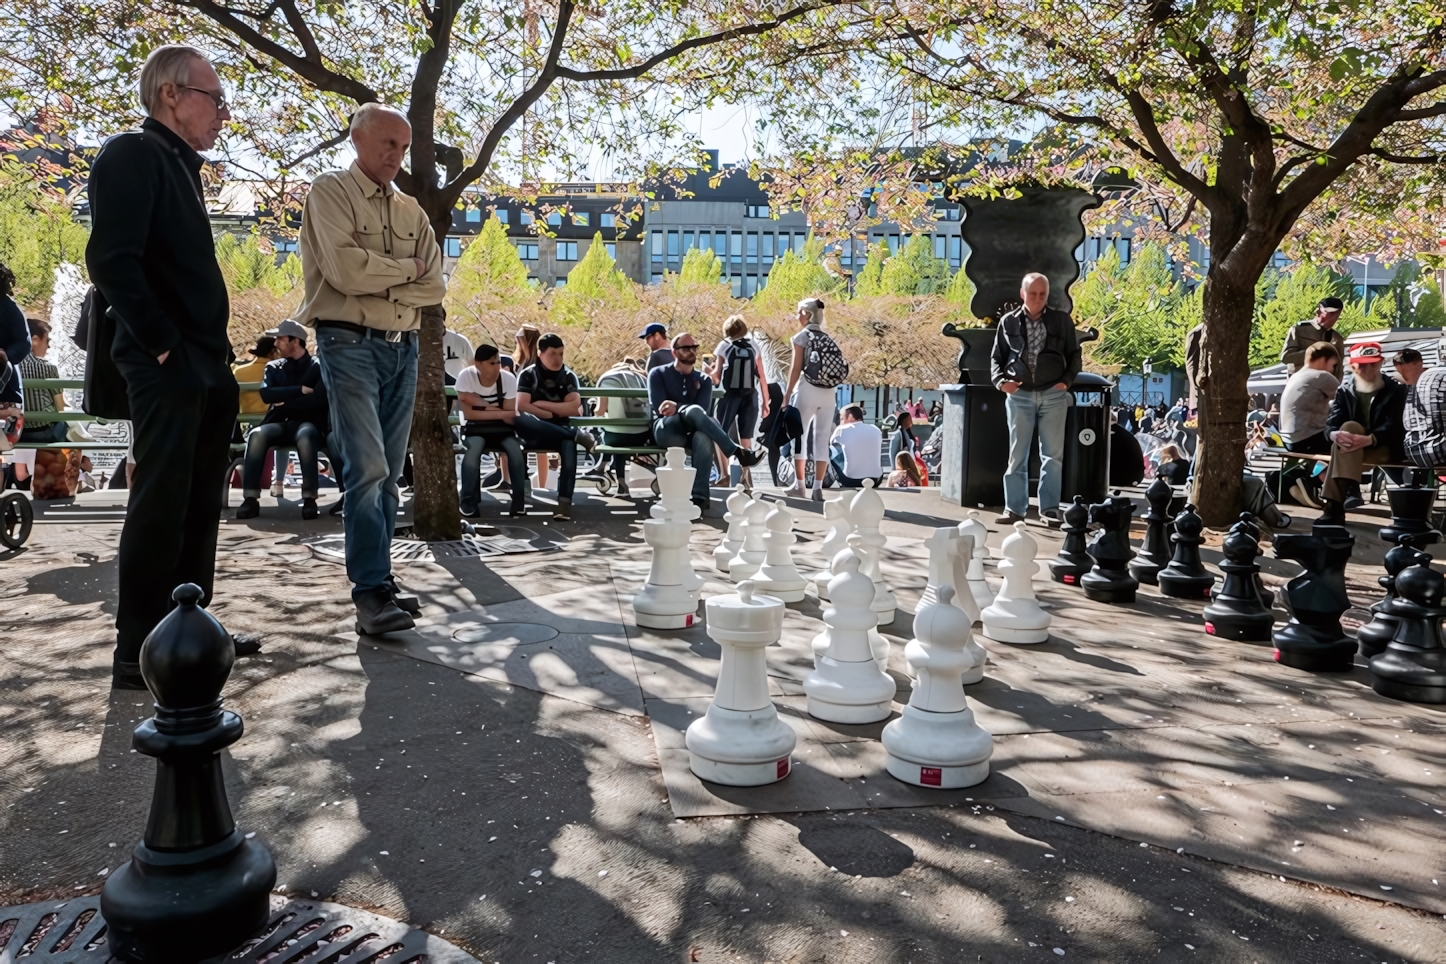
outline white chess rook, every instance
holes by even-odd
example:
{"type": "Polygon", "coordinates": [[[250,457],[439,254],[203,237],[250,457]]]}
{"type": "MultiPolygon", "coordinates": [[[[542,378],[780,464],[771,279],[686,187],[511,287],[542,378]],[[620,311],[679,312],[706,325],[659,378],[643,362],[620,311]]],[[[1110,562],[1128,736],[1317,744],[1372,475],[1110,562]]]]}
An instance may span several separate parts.
{"type": "Polygon", "coordinates": [[[978,725],[964,695],[960,677],[974,662],[965,645],[971,633],[967,615],[953,603],[954,588],[941,586],[937,601],[921,608],[915,619],[915,638],[907,645],[905,655],[917,679],[910,699],[901,716],[884,727],[881,741],[887,752],[886,769],[901,781],[920,786],[953,789],[975,785],[988,777],[993,737],[978,725]]]}
{"type": "Polygon", "coordinates": [[[685,497],[680,505],[677,495],[679,487],[686,495],[691,485],[694,469],[684,466],[684,450],[680,447],[671,447],[667,453],[667,464],[656,471],[662,498],[650,510],[653,517],[643,522],[643,537],[653,551],[649,576],[642,590],[632,598],[637,625],[642,627],[664,629],[687,628],[695,622],[702,581],[693,570],[690,557],[691,522],[701,511],[685,497]]]}
{"type": "Polygon", "coordinates": [[[740,488],[732,491],[726,501],[727,511],[724,516],[727,528],[723,542],[713,552],[714,565],[720,572],[727,573],[732,559],[742,547],[743,530],[745,521],[744,510],[749,500],[748,495],[740,488]]]}
{"type": "Polygon", "coordinates": [[[731,580],[736,583],[754,577],[766,559],[766,545],[764,537],[767,530],[765,520],[770,507],[760,498],[752,498],[744,508],[743,542],[738,552],[730,561],[728,573],[731,580]]]}
{"type": "Polygon", "coordinates": [[[691,770],[703,780],[733,786],[758,786],[777,782],[789,774],[796,733],[780,719],[769,695],[764,649],[781,639],[785,604],[775,597],[755,594],[755,585],[749,580],[738,585],[737,593],[712,597],[706,602],[707,632],[721,647],[718,680],[713,700],[704,716],[694,721],[687,729],[685,739],[691,770]]]}
{"type": "MultiPolygon", "coordinates": [[[[961,536],[971,537],[973,547],[967,562],[966,578],[967,587],[975,602],[976,607],[981,610],[994,602],[994,596],[985,578],[983,562],[990,556],[987,546],[988,531],[977,510],[971,510],[968,514],[968,518],[957,526],[961,536]]],[[[960,586],[961,592],[966,587],[960,586]]]]}
{"type": "Polygon", "coordinates": [[[764,563],[754,578],[757,590],[779,598],[786,602],[797,602],[804,599],[807,582],[794,563],[792,556],[792,546],[795,540],[793,530],[793,516],[782,500],[775,500],[773,509],[765,517],[766,534],[764,538],[766,545],[766,555],[764,563]]]}
{"type": "Polygon", "coordinates": [[[1027,532],[1024,522],[1016,522],[1014,534],[1005,539],[1001,549],[1003,558],[998,567],[1004,582],[993,604],[984,608],[981,615],[984,637],[1001,642],[1023,644],[1043,643],[1047,640],[1051,617],[1039,605],[1032,584],[1033,577],[1040,569],[1035,560],[1039,545],[1027,532]]]}
{"type": "Polygon", "coordinates": [[[869,603],[874,589],[871,579],[859,571],[861,562],[853,549],[840,562],[841,572],[830,584],[831,607],[822,614],[830,635],[828,650],[818,659],[818,667],[804,679],[809,715],[830,722],[860,724],[880,721],[891,715],[896,683],[879,666],[870,647],[868,632],[877,622],[869,603]]]}
{"type": "Polygon", "coordinates": [[[864,554],[861,571],[873,581],[876,589],[872,605],[878,625],[890,625],[894,621],[897,605],[896,600],[882,573],[882,553],[888,541],[879,529],[885,511],[882,499],[873,488],[873,480],[867,479],[862,482],[862,488],[850,503],[849,516],[854,525],[856,533],[863,537],[864,554]]]}
{"type": "Polygon", "coordinates": [[[848,547],[847,538],[854,530],[848,514],[848,497],[845,492],[825,501],[823,508],[824,517],[831,525],[820,548],[824,558],[827,562],[826,566],[812,578],[816,594],[821,601],[827,601],[828,597],[827,585],[836,573],[832,571],[832,562],[839,553],[848,547]]]}
{"type": "MultiPolygon", "coordinates": [[[[925,545],[930,549],[930,570],[929,579],[915,614],[916,634],[918,621],[925,616],[928,607],[941,604],[941,593],[945,588],[951,591],[952,604],[964,612],[971,625],[979,620],[979,611],[967,587],[965,559],[972,553],[972,538],[966,535],[961,535],[956,527],[937,527],[925,545]]],[[[965,648],[973,660],[972,666],[963,671],[962,681],[965,686],[982,681],[987,651],[974,639],[971,631],[966,638],[965,648]]]]}

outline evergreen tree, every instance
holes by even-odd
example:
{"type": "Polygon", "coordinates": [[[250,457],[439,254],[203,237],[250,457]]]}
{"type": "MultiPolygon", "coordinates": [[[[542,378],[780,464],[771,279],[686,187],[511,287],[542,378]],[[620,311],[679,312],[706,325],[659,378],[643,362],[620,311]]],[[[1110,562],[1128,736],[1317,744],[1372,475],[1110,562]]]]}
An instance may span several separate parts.
{"type": "Polygon", "coordinates": [[[948,268],[946,262],[934,256],[931,239],[928,235],[914,234],[899,252],[884,264],[880,278],[880,283],[883,293],[904,296],[932,295],[948,284],[948,268]]]}
{"type": "Polygon", "coordinates": [[[452,272],[444,304],[450,316],[460,316],[477,323],[488,312],[534,300],[536,295],[529,281],[528,269],[521,259],[516,248],[507,238],[506,230],[495,217],[489,217],[480,232],[464,249],[452,272]]]}
{"type": "Polygon", "coordinates": [[[854,294],[861,297],[880,295],[885,293],[882,278],[886,260],[889,258],[889,249],[884,243],[877,243],[869,247],[865,264],[855,277],[854,294]]]}
{"type": "Polygon", "coordinates": [[[636,308],[639,304],[633,281],[617,269],[615,261],[608,253],[599,231],[583,257],[568,274],[566,285],[553,293],[548,315],[554,323],[565,326],[586,327],[592,313],[601,309],[636,308]]]}
{"type": "Polygon", "coordinates": [[[1433,273],[1424,272],[1418,263],[1411,261],[1399,263],[1387,292],[1394,300],[1398,314],[1394,324],[1399,327],[1412,327],[1433,328],[1446,326],[1446,306],[1443,306],[1441,293],[1433,273]]]}
{"type": "Polygon", "coordinates": [[[1337,324],[1337,330],[1343,333],[1368,327],[1357,304],[1355,312],[1350,312],[1350,303],[1354,301],[1354,289],[1349,279],[1321,266],[1302,264],[1287,272],[1267,271],[1257,285],[1256,312],[1252,335],[1249,363],[1253,369],[1278,363],[1280,351],[1290,328],[1302,321],[1314,318],[1320,301],[1327,296],[1341,297],[1347,304],[1347,310],[1337,324]]]}
{"type": "Polygon", "coordinates": [[[972,300],[976,293],[976,285],[969,279],[962,265],[955,273],[944,291],[942,296],[945,301],[954,307],[954,311],[958,319],[966,321],[974,320],[971,306],[972,300]]]}
{"type": "Polygon", "coordinates": [[[675,289],[681,292],[697,290],[722,283],[723,267],[722,262],[712,250],[701,250],[692,246],[685,254],[678,274],[670,277],[675,278],[675,289]]]}
{"type": "Polygon", "coordinates": [[[790,249],[780,258],[776,258],[767,278],[767,284],[754,298],[754,304],[764,311],[791,310],[802,298],[831,294],[839,288],[841,280],[829,273],[822,263],[824,243],[810,235],[801,253],[790,249]]]}
{"type": "Polygon", "coordinates": [[[240,236],[224,232],[215,241],[216,257],[229,291],[237,293],[263,288],[275,295],[285,295],[303,284],[301,260],[294,254],[290,254],[278,264],[274,253],[263,250],[255,233],[240,236]]]}

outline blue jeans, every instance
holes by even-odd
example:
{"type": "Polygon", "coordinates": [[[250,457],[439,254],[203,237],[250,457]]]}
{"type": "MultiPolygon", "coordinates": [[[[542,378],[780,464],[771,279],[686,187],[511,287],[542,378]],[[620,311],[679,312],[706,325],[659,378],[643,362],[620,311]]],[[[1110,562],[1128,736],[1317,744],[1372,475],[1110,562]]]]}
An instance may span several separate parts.
{"type": "Polygon", "coordinates": [[[511,484],[512,506],[516,508],[525,505],[525,488],[527,480],[526,458],[520,441],[514,433],[494,437],[476,436],[465,436],[463,440],[466,449],[461,468],[461,491],[460,506],[464,514],[475,514],[478,510],[481,492],[480,466],[482,453],[489,449],[495,452],[502,452],[507,460],[511,484]]]}
{"type": "Polygon", "coordinates": [[[695,475],[692,487],[692,498],[707,500],[710,496],[709,476],[713,460],[713,445],[718,445],[729,458],[737,451],[738,445],[728,438],[722,427],[708,415],[701,406],[688,405],[681,408],[676,414],[656,419],[653,424],[653,437],[656,444],[665,448],[677,446],[691,451],[695,475]]]}
{"type": "Polygon", "coordinates": [[[1009,462],[1004,478],[1005,503],[1008,511],[1023,516],[1028,508],[1028,471],[1031,443],[1037,429],[1041,458],[1041,466],[1038,496],[1039,510],[1058,510],[1063,480],[1064,435],[1068,410],[1073,402],[1073,392],[1051,388],[1045,390],[1033,391],[1021,389],[1007,396],[1005,405],[1010,437],[1009,462]]]}
{"type": "MultiPolygon", "coordinates": [[[[515,416],[513,427],[526,447],[536,451],[558,451],[560,458],[560,471],[557,489],[558,499],[571,499],[574,492],[577,462],[576,428],[540,418],[530,413],[520,413],[515,416]]],[[[512,469],[515,485],[516,474],[512,469]]]]}
{"type": "Polygon", "coordinates": [[[398,482],[403,470],[415,399],[417,347],[413,339],[391,342],[343,329],[322,326],[317,333],[317,354],[328,396],[332,428],[327,445],[340,451],[345,495],[344,523],[348,577],[353,584],[353,597],[383,587],[391,573],[390,549],[400,500],[398,482]]]}

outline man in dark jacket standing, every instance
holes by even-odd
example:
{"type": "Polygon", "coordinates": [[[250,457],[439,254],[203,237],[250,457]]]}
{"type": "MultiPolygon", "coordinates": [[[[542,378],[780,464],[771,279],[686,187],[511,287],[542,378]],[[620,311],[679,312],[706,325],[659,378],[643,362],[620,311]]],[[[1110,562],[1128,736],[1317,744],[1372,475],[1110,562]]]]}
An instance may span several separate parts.
{"type": "Polygon", "coordinates": [[[302,519],[318,518],[318,455],[325,442],[329,426],[329,404],[319,362],[306,350],[307,329],[289,318],[265,334],[273,338],[281,357],[268,362],[264,370],[260,398],[270,406],[262,422],[248,434],[243,476],[243,501],[236,514],[238,520],[259,516],[261,477],[267,452],[271,449],[295,447],[302,474],[302,519]]]}
{"type": "Polygon", "coordinates": [[[187,582],[201,586],[206,604],[212,593],[219,517],[232,426],[237,408],[236,383],[229,370],[228,293],[215,257],[211,227],[203,199],[200,151],[211,149],[230,116],[217,75],[200,50],[170,44],[151,51],[140,73],[140,99],[147,116],[140,129],[108,139],[92,167],[88,189],[93,224],[86,255],[90,276],[111,307],[117,330],[109,351],[126,383],[137,463],[119,549],[119,592],[113,682],[119,688],[146,689],[137,664],[143,640],[172,607],[172,590],[187,582]]]}
{"type": "Polygon", "coordinates": [[[1325,434],[1332,444],[1328,477],[1322,492],[1327,509],[1319,522],[1337,524],[1344,522],[1344,512],[1363,506],[1359,480],[1364,466],[1404,462],[1404,412],[1408,387],[1385,376],[1382,371],[1383,351],[1378,342],[1362,342],[1351,347],[1349,358],[1350,373],[1337,390],[1328,415],[1325,434]]]}
{"type": "Polygon", "coordinates": [[[1038,491],[1040,516],[1052,526],[1060,524],[1059,504],[1063,478],[1064,437],[1067,414],[1073,400],[1070,387],[1081,369],[1081,355],[1073,322],[1068,313],[1048,306],[1049,282],[1045,275],[1031,272],[1022,279],[1021,296],[1022,306],[1004,314],[998,323],[991,362],[991,382],[1008,395],[1005,405],[1010,434],[1009,462],[1004,479],[1006,511],[995,521],[1007,525],[1024,518],[1028,508],[1028,468],[1031,446],[1036,430],[1040,439],[1041,469],[1038,491]]]}

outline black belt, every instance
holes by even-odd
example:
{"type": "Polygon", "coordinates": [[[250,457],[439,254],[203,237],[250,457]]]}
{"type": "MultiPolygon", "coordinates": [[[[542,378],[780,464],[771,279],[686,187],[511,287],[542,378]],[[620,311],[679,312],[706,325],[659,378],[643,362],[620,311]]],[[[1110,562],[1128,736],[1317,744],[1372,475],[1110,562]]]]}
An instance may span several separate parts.
{"type": "Polygon", "coordinates": [[[334,328],[348,330],[365,337],[380,338],[386,341],[396,343],[404,341],[416,342],[418,335],[417,330],[405,331],[385,330],[343,321],[317,319],[313,323],[318,330],[326,328],[334,328]]]}

